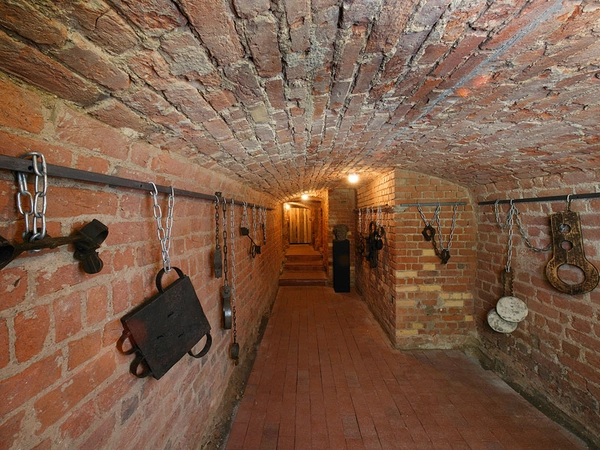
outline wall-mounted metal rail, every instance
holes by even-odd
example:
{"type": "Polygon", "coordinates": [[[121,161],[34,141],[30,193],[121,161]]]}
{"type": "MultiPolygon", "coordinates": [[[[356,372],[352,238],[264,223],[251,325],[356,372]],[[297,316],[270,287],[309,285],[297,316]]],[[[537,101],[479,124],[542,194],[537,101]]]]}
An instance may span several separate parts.
{"type": "Polygon", "coordinates": [[[478,202],[478,205],[482,206],[487,205],[493,205],[497,202],[499,204],[520,203],[543,202],[547,202],[560,201],[564,202],[571,201],[579,199],[589,199],[600,198],[600,192],[595,193],[570,194],[551,196],[536,197],[524,198],[513,199],[493,200],[478,202]]]}
{"type": "Polygon", "coordinates": [[[399,207],[415,207],[422,206],[420,207],[426,206],[424,207],[435,206],[456,206],[467,205],[467,202],[461,201],[459,202],[428,202],[418,203],[420,202],[414,203],[401,203],[397,205],[394,206],[399,207]]]}
{"type": "MultiPolygon", "coordinates": [[[[144,182],[136,180],[70,168],[51,164],[47,164],[47,170],[48,176],[88,182],[92,183],[105,184],[111,187],[121,187],[154,192],[154,186],[149,182],[144,182]]],[[[2,169],[30,174],[34,173],[31,160],[0,155],[0,169],[2,169]]],[[[174,191],[175,196],[183,196],[201,199],[211,201],[215,201],[215,194],[209,194],[175,188],[174,191]]],[[[160,192],[168,194],[171,192],[171,187],[156,184],[156,189],[160,192]]],[[[245,203],[234,199],[234,203],[238,205],[242,205],[245,203]]],[[[271,210],[274,208],[264,207],[266,210],[271,210]]],[[[260,205],[254,205],[257,207],[263,207],[260,205]]]]}

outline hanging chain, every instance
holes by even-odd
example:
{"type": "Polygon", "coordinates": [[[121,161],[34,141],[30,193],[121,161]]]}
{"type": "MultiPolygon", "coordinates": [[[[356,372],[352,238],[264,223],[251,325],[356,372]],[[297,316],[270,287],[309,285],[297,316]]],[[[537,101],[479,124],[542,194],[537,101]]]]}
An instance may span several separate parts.
{"type": "Polygon", "coordinates": [[[267,211],[265,207],[261,207],[262,213],[262,218],[261,223],[262,221],[263,237],[263,244],[266,245],[267,243],[267,211]]]}
{"type": "Polygon", "coordinates": [[[35,152],[29,152],[21,157],[25,159],[31,156],[34,175],[34,195],[28,190],[26,174],[21,172],[18,173],[18,179],[19,191],[17,194],[17,205],[19,213],[23,215],[25,220],[25,230],[23,234],[23,239],[31,241],[43,239],[46,235],[47,186],[47,167],[45,159],[41,153],[35,152]],[[23,198],[28,198],[28,209],[24,209],[23,198]],[[38,220],[41,227],[42,228],[38,228],[38,220]],[[33,220],[29,221],[31,216],[33,216],[33,220]]]}
{"type": "Polygon", "coordinates": [[[227,228],[227,202],[224,197],[222,201],[223,219],[222,217],[223,223],[223,264],[224,282],[224,286],[229,286],[228,277],[228,261],[227,257],[228,253],[227,236],[228,235],[227,228]]]}
{"type": "Polygon", "coordinates": [[[157,233],[161,246],[161,250],[163,262],[163,267],[165,272],[169,273],[171,269],[170,257],[169,253],[170,251],[172,227],[173,223],[174,193],[173,187],[171,187],[170,193],[168,199],[168,210],[164,229],[162,225],[162,211],[157,199],[158,193],[156,185],[151,181],[154,191],[149,194],[153,197],[153,215],[157,222],[157,233]]]}
{"type": "Polygon", "coordinates": [[[216,194],[215,197],[215,215],[214,215],[216,227],[215,241],[216,243],[216,250],[219,251],[221,247],[220,248],[220,243],[219,222],[219,217],[220,199],[218,194],[216,194]]]}
{"type": "Polygon", "coordinates": [[[362,234],[362,209],[359,209],[358,212],[358,229],[360,234],[362,234]]]}
{"type": "Polygon", "coordinates": [[[522,223],[520,217],[519,212],[515,206],[514,220],[517,225],[520,234],[523,240],[530,249],[537,252],[545,252],[549,251],[552,247],[552,241],[546,247],[542,248],[537,247],[532,244],[530,240],[526,234],[522,223]]]}
{"type": "Polygon", "coordinates": [[[252,211],[252,220],[253,234],[252,236],[254,240],[256,240],[257,230],[257,221],[256,206],[257,205],[253,204],[252,211]]]}
{"type": "MultiPolygon", "coordinates": [[[[235,293],[236,280],[235,263],[235,220],[234,205],[235,207],[234,199],[231,200],[230,221],[230,228],[231,264],[231,285],[232,295],[236,294],[235,293]]],[[[234,299],[231,303],[235,303],[235,295],[234,299]]]]}
{"type": "Polygon", "coordinates": [[[499,206],[498,208],[499,201],[497,200],[494,204],[494,210],[496,222],[500,228],[504,230],[512,226],[513,223],[516,223],[520,234],[523,240],[528,247],[534,251],[539,252],[548,252],[552,247],[552,241],[546,247],[542,248],[534,246],[525,231],[524,227],[520,218],[520,214],[516,206],[511,200],[509,209],[504,224],[500,218],[499,206]]]}
{"type": "Polygon", "coordinates": [[[230,233],[231,255],[231,281],[232,301],[231,299],[232,307],[232,316],[233,342],[236,344],[237,340],[236,307],[236,302],[235,289],[236,283],[235,260],[235,219],[234,208],[235,204],[233,199],[231,200],[230,223],[230,233]]]}
{"type": "Polygon", "coordinates": [[[435,210],[434,215],[431,220],[432,221],[427,221],[427,220],[421,208],[420,204],[417,203],[417,208],[421,218],[426,226],[430,226],[437,221],[441,210],[441,206],[439,204],[437,205],[435,210]]]}
{"type": "Polygon", "coordinates": [[[241,227],[248,228],[249,228],[248,220],[247,207],[247,202],[244,201],[243,203],[243,207],[241,223],[241,227]]]}
{"type": "Polygon", "coordinates": [[[513,249],[513,235],[514,237],[513,224],[515,215],[513,210],[514,206],[511,200],[511,204],[509,212],[506,223],[508,230],[507,255],[507,261],[505,267],[505,272],[511,272],[511,268],[513,249]]]}
{"type": "Polygon", "coordinates": [[[381,206],[378,206],[377,209],[376,220],[376,224],[377,228],[381,228],[382,227],[383,217],[382,210],[381,206]]]}
{"type": "Polygon", "coordinates": [[[453,208],[453,214],[450,233],[448,241],[448,246],[444,249],[443,236],[442,237],[441,226],[439,216],[439,211],[436,210],[436,214],[435,218],[437,226],[437,231],[440,248],[442,250],[447,250],[448,252],[451,248],[455,229],[457,214],[458,205],[455,204],[453,208]]]}

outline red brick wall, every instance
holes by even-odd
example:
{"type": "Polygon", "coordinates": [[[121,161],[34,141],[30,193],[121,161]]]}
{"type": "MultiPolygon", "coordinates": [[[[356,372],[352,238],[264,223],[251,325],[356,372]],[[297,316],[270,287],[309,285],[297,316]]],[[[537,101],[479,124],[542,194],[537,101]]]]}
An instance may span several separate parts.
{"type": "Polygon", "coordinates": [[[355,284],[355,244],[356,226],[355,221],[356,193],[356,189],[333,189],[328,191],[329,203],[329,216],[328,239],[328,254],[330,283],[333,283],[333,251],[334,229],[336,225],[344,224],[348,227],[349,231],[347,236],[351,244],[350,251],[350,277],[351,287],[355,284]]]}
{"type": "MultiPolygon", "coordinates": [[[[395,343],[396,323],[396,310],[394,306],[395,298],[395,284],[394,273],[396,269],[397,261],[394,257],[395,240],[395,227],[386,227],[387,244],[379,253],[378,257],[379,263],[377,268],[370,268],[369,263],[363,256],[355,254],[356,259],[355,266],[356,288],[361,294],[391,340],[395,343]]],[[[365,215],[365,208],[387,205],[392,206],[394,202],[394,192],[395,176],[393,171],[365,185],[358,187],[356,197],[356,209],[362,209],[362,226],[356,236],[361,233],[365,238],[368,234],[369,223],[372,218],[365,215]]],[[[355,228],[358,229],[358,214],[355,214],[355,228]]],[[[351,247],[356,250],[356,239],[351,247]]]]}
{"type": "MultiPolygon", "coordinates": [[[[492,331],[485,320],[487,313],[503,294],[500,277],[505,265],[508,234],[496,225],[493,206],[479,206],[478,211],[479,232],[477,277],[475,303],[475,316],[483,350],[500,374],[536,398],[536,402],[552,404],[583,425],[583,432],[597,438],[600,434],[600,325],[600,292],[598,288],[587,294],[569,295],[556,290],[546,279],[545,268],[553,252],[538,253],[528,249],[515,228],[512,267],[515,273],[514,294],[528,304],[529,315],[512,334],[505,335],[492,331]]],[[[490,185],[476,191],[478,201],[596,192],[600,177],[598,173],[588,172],[521,181],[510,185],[490,185]]],[[[550,214],[566,210],[566,202],[517,203],[525,231],[536,247],[544,247],[550,243],[550,214]]],[[[600,222],[598,215],[600,200],[574,200],[571,209],[580,213],[585,255],[589,261],[600,269],[600,222]]],[[[505,218],[508,205],[501,205],[501,219],[505,218]]]]}
{"type": "MultiPolygon", "coordinates": [[[[380,253],[380,268],[371,269],[366,261],[357,264],[357,285],[382,325],[398,347],[444,347],[465,345],[473,336],[473,297],[472,292],[474,280],[476,227],[468,191],[449,182],[420,174],[397,170],[358,190],[358,208],[388,204],[393,207],[393,226],[387,229],[388,246],[380,253]],[[448,263],[443,265],[435,254],[430,242],[425,241],[421,233],[424,225],[416,207],[400,207],[401,203],[434,202],[446,202],[460,201],[468,204],[458,208],[456,226],[448,263]]],[[[446,246],[452,219],[452,207],[443,207],[440,217],[446,246]]],[[[427,218],[431,220],[435,207],[422,207],[427,218]]]]}
{"type": "MultiPolygon", "coordinates": [[[[222,281],[212,277],[211,260],[214,235],[214,205],[207,201],[176,196],[171,261],[190,277],[212,327],[213,345],[207,356],[199,360],[186,356],[161,379],[137,379],[128,372],[132,357],[119,354],[114,346],[122,330],[119,318],[156,292],[154,277],[162,265],[149,193],[50,177],[48,193],[48,233],[52,236],[68,235],[95,217],[109,227],[109,235],[99,251],[105,267],[95,276],[83,273],[68,247],[20,257],[0,272],[0,447],[95,448],[189,447],[189,441],[200,445],[211,437],[228,382],[236,369],[228,356],[231,332],[222,330],[219,291],[222,281]]],[[[0,89],[4,107],[0,116],[0,154],[16,157],[28,151],[41,151],[49,163],[126,177],[208,193],[221,190],[224,196],[274,206],[271,198],[255,193],[215,171],[199,171],[187,158],[132,139],[36,91],[19,87],[1,76],[0,89]]],[[[261,318],[269,309],[276,294],[278,271],[283,257],[281,247],[281,208],[268,212],[268,243],[253,263],[248,253],[248,238],[236,237],[238,333],[242,362],[255,342],[261,318]]],[[[11,241],[19,241],[24,224],[15,207],[16,188],[13,174],[0,170],[0,234],[11,241]]],[[[165,212],[166,195],[158,196],[165,212]]],[[[237,222],[241,217],[241,207],[236,208],[237,222]]]]}

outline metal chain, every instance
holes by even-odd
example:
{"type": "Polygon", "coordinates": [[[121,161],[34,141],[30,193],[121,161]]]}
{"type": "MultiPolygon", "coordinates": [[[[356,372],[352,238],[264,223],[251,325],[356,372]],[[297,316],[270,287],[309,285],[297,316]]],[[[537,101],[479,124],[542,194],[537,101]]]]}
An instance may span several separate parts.
{"type": "Polygon", "coordinates": [[[253,234],[252,236],[254,240],[257,240],[256,236],[257,232],[257,223],[256,206],[257,205],[253,204],[252,211],[252,220],[253,234]]]}
{"type": "Polygon", "coordinates": [[[24,240],[28,239],[31,241],[43,239],[46,235],[47,187],[47,167],[45,158],[41,153],[35,152],[30,152],[21,156],[24,160],[31,156],[34,175],[34,186],[35,192],[33,196],[28,189],[26,174],[21,172],[18,173],[19,192],[17,194],[17,205],[19,213],[23,215],[25,220],[25,230],[22,236],[24,240]],[[23,198],[27,198],[29,203],[28,209],[24,209],[23,198]],[[33,221],[29,221],[31,216],[33,216],[33,221]],[[38,220],[41,227],[42,228],[38,228],[38,220]]]}
{"type": "Polygon", "coordinates": [[[496,222],[500,228],[504,230],[512,226],[513,223],[516,223],[520,234],[523,240],[528,247],[537,252],[548,252],[552,247],[552,241],[546,247],[542,248],[534,246],[525,231],[524,227],[520,218],[520,214],[516,206],[511,199],[509,209],[504,224],[500,218],[500,214],[498,206],[499,202],[498,199],[494,204],[494,210],[496,222]]]}
{"type": "Polygon", "coordinates": [[[215,213],[214,218],[215,216],[216,231],[215,238],[216,246],[216,250],[219,251],[221,247],[220,246],[220,242],[219,221],[219,217],[220,200],[219,195],[215,195],[215,213]]]}
{"type": "Polygon", "coordinates": [[[420,215],[422,219],[426,226],[430,226],[433,223],[437,221],[441,210],[441,206],[438,204],[434,213],[434,215],[431,220],[432,221],[427,221],[427,220],[421,208],[420,204],[417,203],[417,208],[420,215]]]}
{"type": "Polygon", "coordinates": [[[358,212],[358,228],[360,234],[361,232],[361,235],[363,231],[362,228],[362,209],[359,209],[358,212]]]}
{"type": "MultiPolygon", "coordinates": [[[[452,246],[453,238],[455,230],[457,214],[458,205],[455,204],[453,208],[453,214],[450,233],[448,243],[446,250],[450,250],[452,246]]],[[[438,233],[439,244],[441,249],[444,250],[443,243],[443,239],[441,231],[441,227],[439,217],[439,212],[436,217],[438,233]]]]}
{"type": "Polygon", "coordinates": [[[266,246],[267,240],[267,211],[265,207],[261,207],[262,213],[262,217],[261,222],[263,230],[263,244],[265,244],[266,246]]]}
{"type": "Polygon", "coordinates": [[[545,252],[549,251],[552,247],[552,241],[546,247],[542,248],[537,247],[532,244],[525,231],[522,223],[520,217],[519,212],[515,206],[514,213],[514,220],[517,225],[520,234],[523,240],[529,248],[536,252],[545,252]]]}
{"type": "Polygon", "coordinates": [[[235,260],[235,220],[234,205],[235,207],[234,199],[231,200],[230,219],[230,230],[231,262],[231,281],[232,301],[233,305],[235,302],[235,289],[236,283],[235,260]]]}
{"type": "Polygon", "coordinates": [[[227,228],[227,202],[224,197],[222,202],[223,216],[223,264],[224,282],[224,286],[229,286],[228,277],[228,261],[227,257],[228,253],[227,236],[228,235],[227,228]]]}
{"type": "Polygon", "coordinates": [[[243,204],[243,209],[241,223],[241,227],[248,228],[249,228],[248,220],[247,207],[247,202],[244,201],[243,204]]]}
{"type": "Polygon", "coordinates": [[[235,204],[233,199],[231,200],[230,223],[230,233],[231,255],[231,290],[232,296],[231,300],[232,308],[232,324],[233,342],[236,343],[237,341],[237,331],[236,314],[235,289],[236,283],[235,260],[235,217],[234,210],[235,204]]]}
{"type": "Polygon", "coordinates": [[[382,227],[382,223],[383,217],[381,206],[378,206],[377,209],[376,220],[376,224],[377,228],[381,228],[382,227]]]}
{"type": "Polygon", "coordinates": [[[173,221],[174,197],[174,190],[172,186],[168,199],[168,210],[164,229],[162,225],[162,211],[157,199],[158,191],[156,185],[152,182],[149,183],[152,184],[154,191],[149,194],[153,197],[153,215],[157,222],[157,233],[161,246],[161,251],[163,262],[163,267],[165,272],[169,273],[171,269],[170,258],[169,251],[170,253],[171,237],[173,221]]]}

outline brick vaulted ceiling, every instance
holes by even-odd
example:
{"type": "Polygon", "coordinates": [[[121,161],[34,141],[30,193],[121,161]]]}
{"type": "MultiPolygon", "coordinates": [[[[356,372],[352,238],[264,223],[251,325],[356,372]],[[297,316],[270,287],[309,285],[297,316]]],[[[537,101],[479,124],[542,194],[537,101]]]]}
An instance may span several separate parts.
{"type": "Polygon", "coordinates": [[[600,167],[600,3],[596,0],[273,0],[0,0],[0,69],[75,104],[102,121],[169,151],[180,153],[193,162],[243,180],[251,186],[284,199],[301,191],[332,186],[351,172],[372,175],[397,167],[437,176],[468,186],[600,167]]]}

